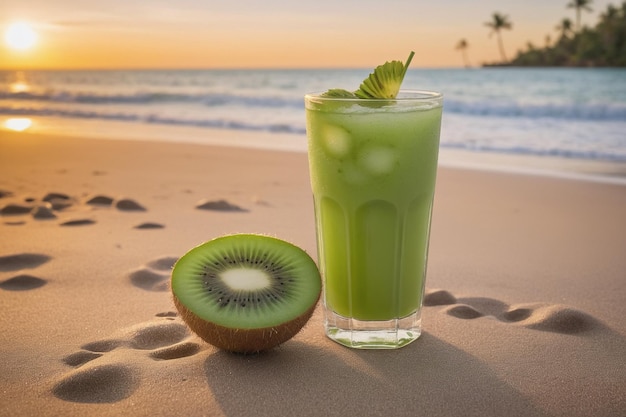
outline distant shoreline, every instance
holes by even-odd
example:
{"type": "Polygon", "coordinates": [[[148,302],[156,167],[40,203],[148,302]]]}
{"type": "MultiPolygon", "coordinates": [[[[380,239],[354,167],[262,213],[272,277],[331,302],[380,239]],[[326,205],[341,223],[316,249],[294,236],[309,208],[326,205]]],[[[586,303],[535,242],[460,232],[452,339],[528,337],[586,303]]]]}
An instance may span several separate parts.
{"type": "MultiPolygon", "coordinates": [[[[482,63],[479,68],[559,68],[563,69],[567,68],[576,69],[622,69],[626,70],[626,66],[622,66],[614,65],[616,66],[604,65],[595,65],[591,64],[585,65],[547,65],[549,64],[522,65],[510,63],[482,63]]],[[[473,69],[471,67],[466,69],[473,69]]]]}

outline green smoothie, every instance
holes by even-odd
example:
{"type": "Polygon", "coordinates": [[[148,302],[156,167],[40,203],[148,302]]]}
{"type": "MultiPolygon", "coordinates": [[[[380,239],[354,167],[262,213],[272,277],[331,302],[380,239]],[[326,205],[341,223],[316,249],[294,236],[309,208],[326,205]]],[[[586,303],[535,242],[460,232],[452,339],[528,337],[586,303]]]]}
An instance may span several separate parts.
{"type": "Polygon", "coordinates": [[[325,285],[325,308],[341,316],[364,321],[384,321],[410,316],[421,309],[426,267],[431,216],[437,166],[442,105],[441,94],[405,91],[393,100],[356,100],[307,95],[306,112],[311,181],[314,198],[318,244],[318,261],[325,285]]]}

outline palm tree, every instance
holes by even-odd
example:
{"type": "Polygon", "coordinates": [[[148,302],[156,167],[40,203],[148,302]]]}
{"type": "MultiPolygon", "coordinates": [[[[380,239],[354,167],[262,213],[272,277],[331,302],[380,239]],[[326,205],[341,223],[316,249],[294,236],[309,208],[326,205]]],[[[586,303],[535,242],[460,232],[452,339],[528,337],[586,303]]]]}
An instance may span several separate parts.
{"type": "Polygon", "coordinates": [[[581,28],[581,11],[586,11],[590,12],[593,10],[590,6],[593,0],[572,0],[567,4],[567,8],[572,8],[576,9],[577,32],[580,32],[581,28]]]}
{"type": "Polygon", "coordinates": [[[492,14],[492,21],[484,23],[487,27],[491,28],[490,36],[494,33],[497,35],[499,48],[501,56],[504,62],[508,61],[504,49],[501,34],[501,30],[505,29],[509,30],[512,29],[512,23],[508,20],[508,16],[499,14],[498,12],[492,14]]]}
{"type": "Polygon", "coordinates": [[[465,68],[469,68],[470,66],[469,61],[467,55],[467,50],[469,46],[468,42],[464,39],[462,39],[457,43],[456,48],[456,50],[460,50],[461,51],[465,67],[465,68]]]}
{"type": "MultiPolygon", "coordinates": [[[[611,21],[619,16],[619,9],[612,5],[609,5],[605,13],[601,14],[601,20],[604,21],[611,21]]],[[[623,6],[626,7],[626,1],[623,6]]]]}
{"type": "Polygon", "coordinates": [[[568,36],[572,31],[572,25],[573,27],[572,21],[568,18],[564,18],[559,25],[556,26],[556,30],[560,31],[561,37],[562,38],[567,38],[568,36]]]}

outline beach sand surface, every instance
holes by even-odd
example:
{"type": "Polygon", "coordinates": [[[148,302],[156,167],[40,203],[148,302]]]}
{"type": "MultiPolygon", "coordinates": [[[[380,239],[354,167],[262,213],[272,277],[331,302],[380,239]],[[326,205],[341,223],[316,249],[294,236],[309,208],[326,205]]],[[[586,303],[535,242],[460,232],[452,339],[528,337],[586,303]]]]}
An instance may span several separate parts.
{"type": "Polygon", "coordinates": [[[168,286],[172,263],[192,247],[220,235],[245,232],[269,234],[294,243],[316,258],[314,223],[306,153],[157,142],[89,139],[47,135],[0,132],[0,304],[2,308],[0,355],[0,416],[105,416],[382,416],[625,416],[626,397],[626,186],[622,185],[445,167],[439,171],[433,221],[422,336],[414,343],[397,351],[358,351],[342,347],[324,337],[320,307],[300,333],[276,349],[257,355],[236,355],[217,350],[189,332],[176,313],[168,286]],[[197,209],[205,202],[216,202],[223,210],[197,209]]]}

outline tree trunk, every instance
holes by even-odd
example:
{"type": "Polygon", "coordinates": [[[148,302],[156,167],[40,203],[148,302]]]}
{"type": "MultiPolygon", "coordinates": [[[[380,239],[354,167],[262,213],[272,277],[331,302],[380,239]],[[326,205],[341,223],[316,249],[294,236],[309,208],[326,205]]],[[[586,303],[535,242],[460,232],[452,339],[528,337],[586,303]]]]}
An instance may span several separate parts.
{"type": "Polygon", "coordinates": [[[504,62],[508,62],[504,49],[503,44],[501,33],[499,30],[497,33],[499,49],[500,51],[501,57],[503,61],[504,62]]]}

